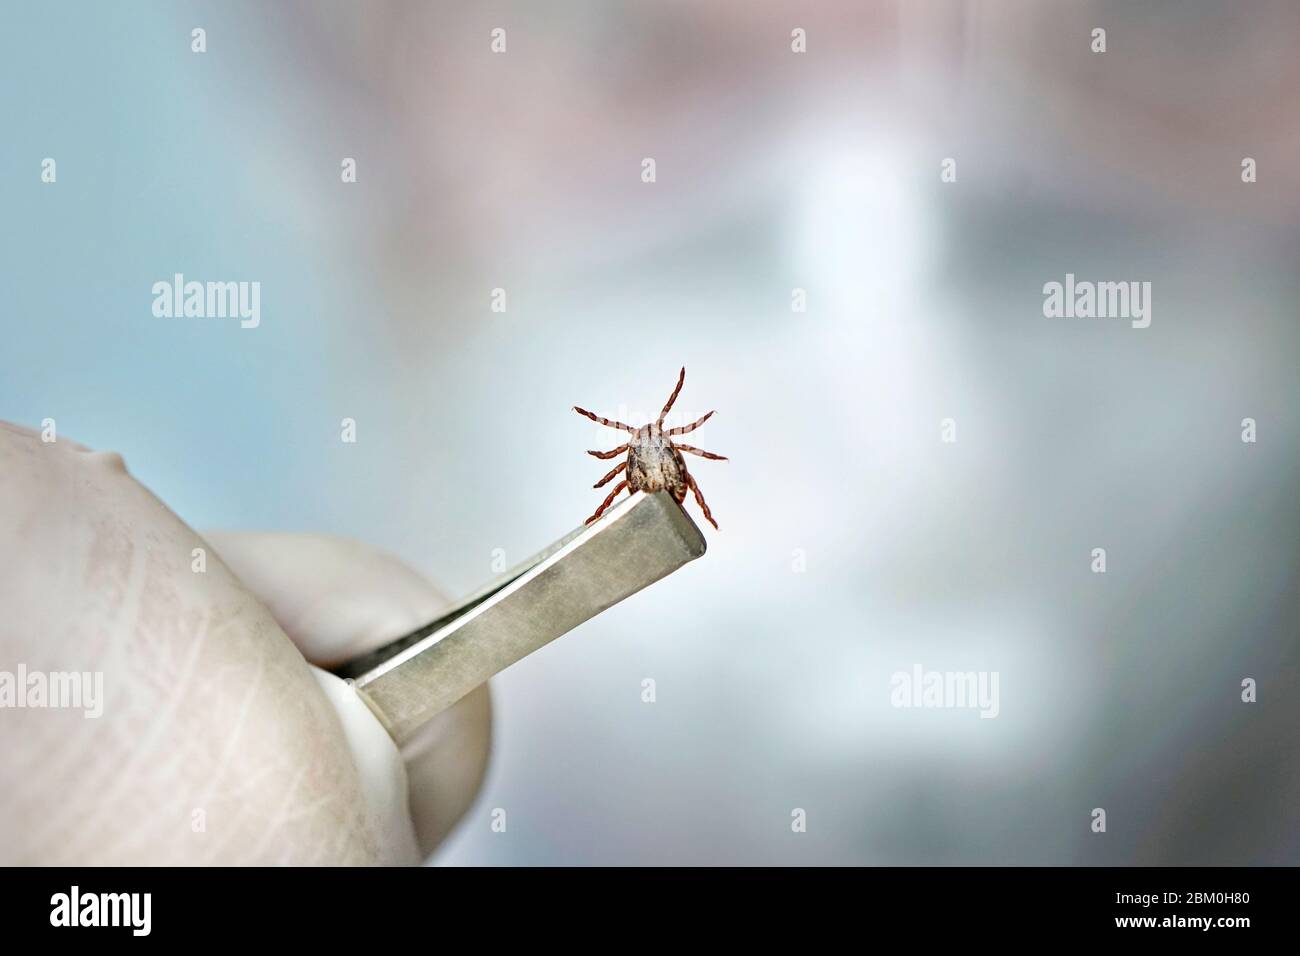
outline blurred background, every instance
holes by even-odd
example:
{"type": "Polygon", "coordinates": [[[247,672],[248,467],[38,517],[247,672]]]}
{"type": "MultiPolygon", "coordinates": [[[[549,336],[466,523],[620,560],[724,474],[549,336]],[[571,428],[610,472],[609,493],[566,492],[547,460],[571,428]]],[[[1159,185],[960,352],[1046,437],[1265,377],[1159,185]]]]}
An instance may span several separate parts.
{"type": "Polygon", "coordinates": [[[496,678],[496,743],[482,796],[434,864],[1300,864],[1300,544],[1298,382],[1300,347],[1300,8],[1290,2],[770,2],[4,3],[0,33],[1,417],[123,453],[132,472],[194,527],[318,531],[358,538],[397,554],[457,596],[572,529],[595,508],[601,465],[583,453],[619,441],[568,410],[575,404],[636,423],[654,416],[685,364],[678,420],[719,412],[691,441],[731,460],[690,462],[720,526],[705,557],[496,678]],[[178,272],[196,280],[261,282],[261,324],[153,317],[151,285],[178,272]],[[1000,715],[891,707],[890,675],[915,668],[1000,674],[1000,715]],[[1065,278],[1152,283],[1150,328],[1115,319],[1045,319],[1042,286],[1065,278]],[[57,159],[57,186],[40,182],[42,158],[57,159]],[[1092,808],[1107,809],[1107,834],[1090,832],[1092,808]],[[1258,680],[1258,704],[1240,702],[1245,677],[1258,680]],[[341,419],[356,419],[357,443],[340,442],[341,419]],[[495,807],[509,811],[508,833],[491,832],[495,807]],[[191,52],[191,29],[205,29],[207,52],[191,52]],[[1242,158],[1256,160],[1258,182],[1242,182],[1242,158]],[[356,183],[340,181],[343,158],[356,159],[356,183]],[[1257,420],[1258,442],[1240,440],[1245,417],[1257,420]],[[1091,571],[1095,547],[1107,549],[1107,573],[1091,571]],[[807,833],[791,832],[793,809],[807,811],[807,833]]]}

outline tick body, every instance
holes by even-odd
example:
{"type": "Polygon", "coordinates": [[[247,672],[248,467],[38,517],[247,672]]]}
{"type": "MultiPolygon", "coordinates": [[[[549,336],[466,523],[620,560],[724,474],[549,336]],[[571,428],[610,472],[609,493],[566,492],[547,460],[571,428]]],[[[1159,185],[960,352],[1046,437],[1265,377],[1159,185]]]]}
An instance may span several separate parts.
{"type": "Polygon", "coordinates": [[[663,423],[684,384],[685,369],[682,368],[676,385],[657,421],[637,428],[597,416],[591,412],[575,406],[574,411],[601,424],[632,433],[627,443],[607,452],[589,451],[595,458],[610,459],[626,452],[627,458],[593,486],[598,489],[622,473],[626,473],[591,517],[586,520],[588,524],[599,518],[622,490],[627,489],[629,493],[668,491],[679,504],[683,502],[688,490],[692,492],[706,519],[718,528],[695,480],[687,468],[682,453],[687,452],[710,460],[728,460],[724,457],[687,445],[673,443],[672,438],[695,430],[713,415],[711,411],[692,424],[672,429],[663,429],[663,423]]]}

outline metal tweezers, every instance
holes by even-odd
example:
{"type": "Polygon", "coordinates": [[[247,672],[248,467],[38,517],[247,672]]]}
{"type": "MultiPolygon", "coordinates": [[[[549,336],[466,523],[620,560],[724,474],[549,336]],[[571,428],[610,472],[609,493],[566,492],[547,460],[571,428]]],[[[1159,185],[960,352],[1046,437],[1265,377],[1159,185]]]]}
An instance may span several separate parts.
{"type": "Polygon", "coordinates": [[[382,647],[335,668],[334,672],[348,680],[398,743],[403,743],[424,723],[515,662],[703,554],[707,545],[697,526],[670,494],[663,492],[634,494],[593,524],[582,526],[458,603],[439,618],[382,647]]]}

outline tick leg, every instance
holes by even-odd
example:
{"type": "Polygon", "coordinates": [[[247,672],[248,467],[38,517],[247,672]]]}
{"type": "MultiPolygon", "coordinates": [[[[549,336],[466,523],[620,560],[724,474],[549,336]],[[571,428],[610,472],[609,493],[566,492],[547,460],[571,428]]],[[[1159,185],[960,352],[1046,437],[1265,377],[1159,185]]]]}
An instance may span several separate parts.
{"type": "Polygon", "coordinates": [[[628,480],[622,479],[609,494],[593,515],[586,520],[583,524],[589,524],[598,519],[601,515],[610,505],[615,497],[624,489],[628,486],[628,480]]]}
{"type": "Polygon", "coordinates": [[[678,381],[675,388],[669,398],[658,419],[657,424],[662,427],[663,422],[673,405],[684,384],[685,369],[683,367],[680,372],[678,381]]]}
{"type": "Polygon", "coordinates": [[[625,444],[607,452],[603,452],[590,450],[587,453],[599,459],[609,459],[615,457],[628,451],[629,445],[625,444]]]}
{"type": "Polygon", "coordinates": [[[707,459],[716,460],[730,460],[725,457],[692,446],[674,443],[674,447],[681,451],[693,454],[707,459]]]}
{"type": "Polygon", "coordinates": [[[717,412],[711,411],[695,422],[689,425],[675,428],[667,430],[664,434],[672,436],[688,433],[696,429],[706,422],[710,417],[717,412]]]}
{"type": "Polygon", "coordinates": [[[609,420],[598,416],[591,412],[576,406],[572,410],[600,424],[630,432],[635,432],[636,429],[624,423],[609,420]]]}
{"type": "Polygon", "coordinates": [[[627,461],[625,460],[618,465],[595,484],[592,488],[599,488],[607,483],[625,469],[627,468],[627,461]]]}
{"type": "Polygon", "coordinates": [[[697,502],[701,508],[706,519],[718,530],[718,525],[712,516],[711,513],[693,476],[687,473],[687,480],[697,502]]]}

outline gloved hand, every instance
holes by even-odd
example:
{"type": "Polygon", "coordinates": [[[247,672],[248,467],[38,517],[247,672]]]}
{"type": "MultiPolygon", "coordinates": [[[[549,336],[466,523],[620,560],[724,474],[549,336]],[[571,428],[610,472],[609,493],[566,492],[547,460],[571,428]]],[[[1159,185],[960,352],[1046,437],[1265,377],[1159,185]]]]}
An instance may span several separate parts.
{"type": "Polygon", "coordinates": [[[470,805],[484,775],[490,739],[490,705],[486,685],[433,720],[401,752],[347,684],[318,668],[372,649],[436,617],[447,601],[420,576],[394,559],[356,543],[312,535],[223,533],[201,537],[128,474],[119,455],[91,451],[62,438],[47,444],[36,433],[0,422],[0,864],[362,864],[418,862],[433,849],[470,805]]]}

